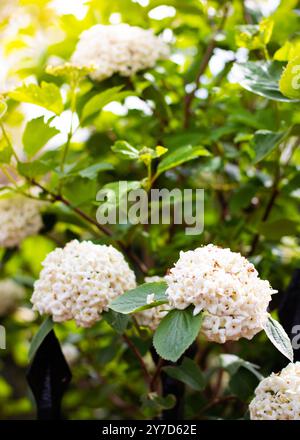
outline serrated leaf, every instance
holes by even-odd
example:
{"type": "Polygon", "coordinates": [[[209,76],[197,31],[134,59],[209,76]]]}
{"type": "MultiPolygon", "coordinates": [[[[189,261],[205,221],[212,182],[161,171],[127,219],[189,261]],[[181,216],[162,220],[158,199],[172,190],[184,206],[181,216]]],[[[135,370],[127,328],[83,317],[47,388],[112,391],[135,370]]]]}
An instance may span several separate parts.
{"type": "Polygon", "coordinates": [[[42,324],[38,331],[34,336],[31,343],[29,350],[29,362],[30,362],[34,359],[35,354],[43,341],[48,334],[53,328],[53,322],[51,318],[52,317],[47,317],[45,321],[42,324]]]}
{"type": "Polygon", "coordinates": [[[33,84],[25,84],[8,93],[9,97],[19,102],[25,102],[41,106],[42,107],[59,115],[63,110],[63,103],[61,94],[59,89],[56,85],[52,83],[42,82],[41,85],[33,84]]]}
{"type": "Polygon", "coordinates": [[[176,362],[188,348],[196,338],[199,333],[203,319],[203,315],[201,312],[195,316],[193,314],[193,310],[191,307],[184,310],[178,310],[176,309],[172,310],[163,318],[154,334],[153,343],[154,347],[159,355],[164,359],[176,362]]]}
{"type": "Polygon", "coordinates": [[[289,61],[280,78],[279,86],[281,93],[291,99],[300,100],[300,56],[297,57],[290,61],[289,61]]]}
{"type": "Polygon", "coordinates": [[[203,146],[198,146],[194,147],[190,145],[188,145],[177,149],[173,152],[166,155],[159,164],[157,170],[157,176],[168,170],[178,166],[186,162],[196,159],[201,156],[210,156],[210,154],[203,146]]]}
{"type": "Polygon", "coordinates": [[[203,390],[205,387],[205,379],[203,374],[199,366],[192,359],[185,357],[181,365],[179,366],[168,366],[163,368],[163,371],[167,373],[171,377],[184,383],[189,386],[193,389],[199,391],[203,390]]]}
{"type": "Polygon", "coordinates": [[[279,322],[275,320],[270,316],[269,316],[267,321],[265,325],[264,324],[264,329],[268,337],[274,346],[285,356],[293,363],[293,350],[290,339],[283,328],[279,322]]]}
{"type": "Polygon", "coordinates": [[[117,312],[125,314],[132,313],[150,308],[154,306],[160,305],[168,302],[165,293],[167,286],[166,282],[162,281],[162,282],[145,283],[134,289],[128,291],[123,294],[115,299],[109,304],[109,308],[117,312]],[[151,304],[147,304],[147,296],[154,294],[153,301],[151,304]]]}
{"type": "Polygon", "coordinates": [[[281,142],[286,138],[287,132],[274,132],[267,130],[259,130],[255,132],[255,133],[251,143],[254,147],[255,153],[254,163],[256,164],[269,155],[272,151],[276,149],[281,142]]]}
{"type": "Polygon", "coordinates": [[[116,312],[112,310],[108,310],[108,311],[103,313],[102,316],[105,321],[119,334],[123,334],[127,327],[129,322],[129,316],[119,313],[116,312]]]}
{"type": "Polygon", "coordinates": [[[51,127],[49,123],[44,121],[44,116],[38,118],[30,120],[27,124],[23,134],[23,142],[24,150],[28,157],[29,158],[33,157],[47,142],[59,132],[55,127],[51,127]]]}
{"type": "Polygon", "coordinates": [[[120,101],[129,96],[135,95],[135,92],[131,91],[120,91],[124,86],[117,86],[106,90],[94,96],[87,102],[83,108],[81,117],[82,121],[83,121],[92,116],[100,112],[105,106],[111,102],[116,101],[120,101]]]}
{"type": "Polygon", "coordinates": [[[234,65],[235,72],[239,77],[239,83],[243,88],[260,96],[277,101],[289,102],[292,100],[282,94],[279,88],[279,80],[282,73],[283,64],[277,61],[264,61],[250,62],[238,63],[234,65]]]}

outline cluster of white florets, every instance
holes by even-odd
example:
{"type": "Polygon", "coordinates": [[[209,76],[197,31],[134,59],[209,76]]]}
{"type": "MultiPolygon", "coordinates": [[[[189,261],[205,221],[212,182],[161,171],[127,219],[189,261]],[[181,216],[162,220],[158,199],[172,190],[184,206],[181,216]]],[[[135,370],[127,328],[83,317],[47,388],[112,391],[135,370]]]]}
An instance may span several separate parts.
{"type": "Polygon", "coordinates": [[[262,380],[255,391],[255,396],[249,406],[250,412],[250,416],[252,420],[300,420],[300,362],[291,363],[278,374],[273,373],[268,377],[262,380]]]}
{"type": "Polygon", "coordinates": [[[71,60],[75,65],[82,66],[91,66],[95,69],[89,74],[94,80],[101,80],[111,76],[117,72],[122,76],[130,76],[140,70],[153,67],[158,59],[165,58],[168,54],[168,47],[161,38],[155,36],[152,30],[146,30],[139,27],[131,26],[126,24],[110,25],[102,25],[98,24],[84,31],[81,35],[71,60]]]}
{"type": "Polygon", "coordinates": [[[19,302],[25,295],[25,289],[14,281],[10,279],[4,279],[0,281],[0,315],[1,317],[6,315],[12,311],[16,308],[19,302]]]}
{"type": "Polygon", "coordinates": [[[135,287],[136,283],[134,273],[129,267],[122,254],[112,246],[98,245],[88,241],[81,242],[74,240],[66,245],[63,249],[59,248],[49,253],[43,263],[43,269],[38,280],[34,283],[34,290],[31,300],[35,309],[41,314],[51,314],[54,321],[62,322],[74,319],[79,327],[89,327],[101,319],[101,313],[106,310],[109,302],[126,291],[135,287]]]}
{"type": "MultiPolygon", "coordinates": [[[[136,313],[135,316],[137,321],[140,326],[148,327],[154,332],[158,326],[163,318],[169,312],[170,308],[168,304],[162,304],[162,305],[155,307],[150,308],[136,313]]],[[[150,277],[145,277],[145,282],[150,283],[164,281],[164,277],[156,276],[150,277]]],[[[147,298],[149,305],[153,301],[152,294],[150,293],[147,298]]]]}
{"type": "Polygon", "coordinates": [[[178,309],[184,309],[191,305],[195,306],[194,315],[205,310],[201,331],[208,340],[223,343],[229,340],[237,340],[243,337],[250,339],[263,328],[268,316],[267,309],[272,294],[276,292],[270,286],[269,282],[260,279],[254,266],[245,258],[229,249],[224,249],[211,244],[194,250],[195,251],[181,252],[178,261],[165,278],[168,284],[166,294],[169,299],[170,305],[178,309]]]}
{"type": "Polygon", "coordinates": [[[0,246],[9,248],[16,246],[26,237],[37,234],[43,225],[40,213],[41,202],[26,197],[21,195],[16,195],[9,198],[0,199],[0,222],[1,226],[0,231],[0,246]]]}

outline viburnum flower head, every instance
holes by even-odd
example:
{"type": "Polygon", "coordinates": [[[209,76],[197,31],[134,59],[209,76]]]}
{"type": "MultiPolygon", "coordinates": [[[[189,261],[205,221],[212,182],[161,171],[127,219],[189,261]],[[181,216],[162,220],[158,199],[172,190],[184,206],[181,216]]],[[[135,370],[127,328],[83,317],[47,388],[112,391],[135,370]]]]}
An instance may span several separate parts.
{"type": "Polygon", "coordinates": [[[129,26],[128,24],[108,25],[102,25],[98,24],[82,32],[71,60],[75,65],[82,66],[93,66],[94,70],[89,75],[95,80],[101,80],[118,73],[122,76],[130,76],[140,70],[154,67],[158,59],[165,58],[169,52],[168,46],[163,41],[160,37],[156,37],[151,29],[146,30],[135,26],[129,26]]]}
{"type": "Polygon", "coordinates": [[[98,245],[88,241],[80,242],[74,239],[62,249],[58,248],[48,254],[43,263],[43,268],[38,279],[34,285],[34,290],[31,300],[33,304],[33,308],[41,314],[51,314],[54,321],[62,322],[74,319],[79,327],[89,327],[101,319],[101,313],[106,310],[110,301],[130,289],[134,288],[136,284],[134,272],[129,267],[122,254],[112,246],[98,245]]]}
{"type": "Polygon", "coordinates": [[[1,226],[0,231],[0,246],[8,248],[16,246],[26,237],[37,234],[43,225],[40,213],[41,202],[18,194],[8,198],[4,198],[0,200],[0,222],[1,226]]]}
{"type": "MultiPolygon", "coordinates": [[[[148,327],[150,330],[155,331],[158,326],[163,318],[169,312],[170,308],[168,304],[163,304],[156,307],[153,307],[136,313],[135,316],[137,321],[140,326],[148,327]]],[[[156,276],[152,276],[150,277],[145,277],[145,283],[150,283],[164,281],[164,277],[156,276]]],[[[152,302],[152,294],[149,294],[147,299],[149,304],[152,302]]]]}
{"type": "Polygon", "coordinates": [[[6,315],[12,311],[16,308],[19,302],[25,295],[25,289],[14,281],[10,279],[4,279],[0,281],[0,315],[1,317],[6,315]]]}
{"type": "Polygon", "coordinates": [[[268,317],[267,309],[272,294],[277,292],[270,287],[269,282],[260,279],[254,266],[241,254],[211,244],[194,250],[180,253],[180,258],[165,278],[168,284],[167,293],[170,305],[178,309],[184,309],[191,305],[194,305],[194,314],[205,311],[201,331],[207,340],[223,343],[229,340],[237,340],[244,337],[250,339],[262,329],[268,317]]]}
{"type": "Polygon", "coordinates": [[[250,418],[253,420],[300,420],[300,362],[291,363],[278,374],[273,373],[268,377],[262,380],[255,391],[255,396],[249,406],[250,412],[250,418]]]}

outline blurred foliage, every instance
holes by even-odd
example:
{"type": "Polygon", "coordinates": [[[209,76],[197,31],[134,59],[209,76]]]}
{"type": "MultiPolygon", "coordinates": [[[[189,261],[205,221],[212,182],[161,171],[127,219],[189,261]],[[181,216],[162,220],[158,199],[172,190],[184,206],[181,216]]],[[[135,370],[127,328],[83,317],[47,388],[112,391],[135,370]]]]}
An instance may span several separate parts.
{"type": "MultiPolygon", "coordinates": [[[[7,350],[0,351],[0,418],[34,418],[34,405],[25,381],[29,346],[42,321],[31,309],[29,299],[43,260],[48,252],[74,238],[91,239],[98,243],[121,242],[145,264],[148,275],[164,275],[177,259],[180,250],[188,250],[211,242],[240,252],[251,259],[261,274],[279,293],[272,304],[275,309],[300,259],[299,179],[300,157],[299,145],[300,125],[299,92],[291,89],[291,71],[299,45],[299,3],[295,0],[282,0],[276,10],[270,10],[268,19],[261,13],[260,2],[177,0],[151,0],[142,2],[127,0],[87,0],[79,17],[71,13],[58,12],[48,0],[1,1],[0,13],[1,53],[7,69],[1,91],[6,100],[1,101],[0,113],[9,141],[4,136],[0,142],[0,160],[5,171],[25,179],[24,192],[34,179],[48,188],[39,195],[52,201],[44,208],[44,228],[39,236],[27,238],[18,249],[1,250],[1,277],[11,277],[27,288],[27,300],[10,315],[0,319],[7,331],[7,350]],[[205,188],[205,227],[202,235],[185,236],[184,225],[111,225],[112,237],[105,236],[57,198],[48,196],[59,190],[62,198],[95,219],[97,190],[120,181],[129,181],[134,187],[181,188],[205,188]],[[170,59],[159,62],[155,68],[141,72],[130,78],[112,77],[99,83],[91,81],[87,75],[71,69],[46,69],[49,64],[68,62],[81,32],[96,23],[110,24],[118,21],[153,29],[171,43],[170,59]],[[17,166],[10,143],[18,154],[19,162],[17,166]],[[74,134],[69,131],[72,108],[74,134]],[[289,60],[288,65],[279,85],[281,73],[289,60]],[[51,149],[42,148],[51,139],[51,149]]],[[[140,371],[140,366],[125,342],[103,319],[92,329],[80,330],[72,323],[54,326],[61,343],[73,343],[79,350],[79,358],[72,366],[73,380],[63,402],[63,413],[69,419],[130,418],[151,418],[174,405],[173,397],[149,394],[140,371]]],[[[284,366],[286,362],[262,333],[251,340],[220,345],[198,340],[194,363],[165,367],[172,377],[178,378],[187,384],[184,404],[187,418],[243,418],[258,380],[257,371],[242,360],[261,366],[259,372],[265,375],[284,366]],[[192,382],[188,376],[198,372],[200,376],[192,382]],[[229,353],[237,357],[223,359],[229,353]]],[[[136,344],[150,369],[155,367],[147,349],[151,346],[151,333],[145,330],[138,340],[134,324],[130,321],[127,334],[136,344]]],[[[138,281],[143,282],[141,267],[135,266],[138,281]]]]}

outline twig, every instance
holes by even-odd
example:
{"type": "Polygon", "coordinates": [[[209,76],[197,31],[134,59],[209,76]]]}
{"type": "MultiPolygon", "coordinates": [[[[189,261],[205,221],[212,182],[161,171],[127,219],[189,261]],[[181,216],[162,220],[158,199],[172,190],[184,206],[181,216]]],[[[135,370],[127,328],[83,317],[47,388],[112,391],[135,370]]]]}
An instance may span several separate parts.
{"type": "Polygon", "coordinates": [[[158,377],[160,376],[161,370],[164,364],[164,359],[160,358],[157,364],[156,369],[152,377],[152,379],[150,383],[150,389],[153,390],[155,389],[155,387],[158,377]]]}
{"type": "Polygon", "coordinates": [[[207,67],[214,50],[216,43],[216,37],[219,32],[223,29],[228,13],[229,9],[229,5],[227,3],[224,7],[223,14],[221,21],[219,25],[213,34],[213,35],[208,44],[205,52],[199,67],[195,80],[195,86],[192,91],[185,96],[184,105],[184,128],[188,128],[190,120],[191,112],[191,107],[195,94],[196,90],[199,88],[200,84],[201,77],[204,73],[207,67]]]}
{"type": "MultiPolygon", "coordinates": [[[[41,189],[47,194],[51,197],[53,202],[60,202],[71,209],[82,218],[87,222],[91,224],[97,228],[101,232],[105,235],[111,237],[113,236],[113,232],[105,226],[100,224],[92,217],[87,214],[79,208],[71,204],[71,202],[61,195],[54,193],[46,188],[41,184],[34,179],[31,179],[30,182],[41,189]]],[[[146,266],[132,250],[124,245],[124,243],[119,240],[114,240],[120,248],[137,266],[142,273],[147,273],[148,269],[146,266]]]]}
{"type": "Polygon", "coordinates": [[[123,334],[122,336],[124,340],[127,344],[129,348],[130,348],[137,359],[143,371],[145,379],[147,382],[150,389],[150,386],[152,379],[150,374],[149,373],[143,358],[140,353],[136,347],[127,335],[123,334]]]}

